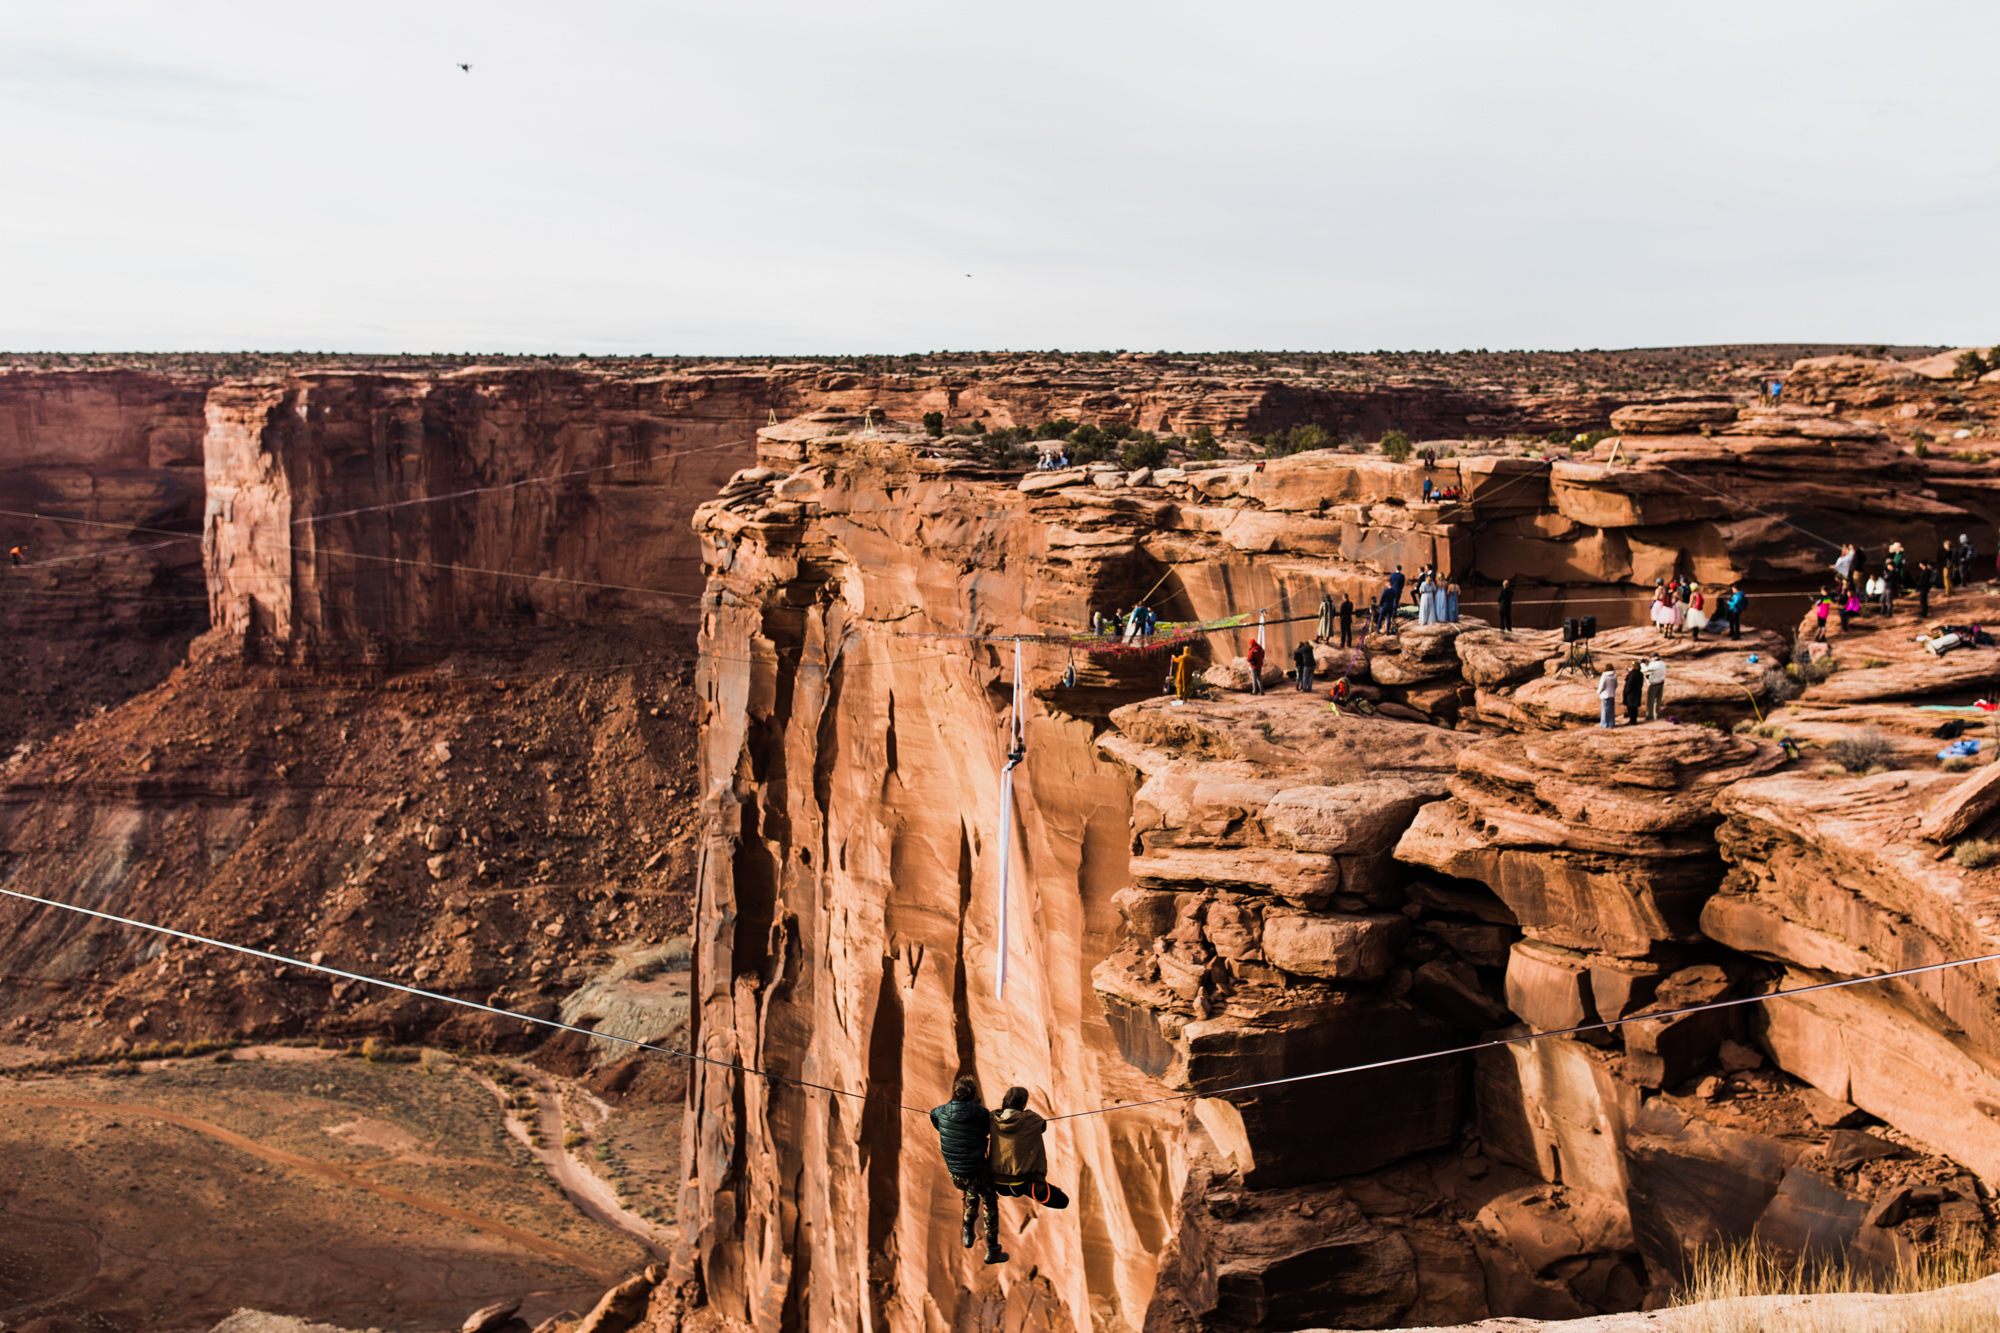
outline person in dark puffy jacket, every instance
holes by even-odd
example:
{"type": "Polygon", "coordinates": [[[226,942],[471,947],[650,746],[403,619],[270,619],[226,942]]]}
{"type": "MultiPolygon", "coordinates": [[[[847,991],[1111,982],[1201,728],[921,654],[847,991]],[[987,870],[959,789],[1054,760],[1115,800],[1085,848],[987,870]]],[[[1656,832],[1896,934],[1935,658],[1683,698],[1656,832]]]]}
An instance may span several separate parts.
{"type": "Polygon", "coordinates": [[[953,1085],[951,1100],[929,1112],[931,1121],[940,1134],[941,1152],[955,1187],[961,1190],[963,1205],[962,1245],[969,1248],[974,1244],[981,1207],[985,1208],[986,1264],[1006,1263],[1008,1256],[999,1246],[997,1200],[988,1165],[992,1116],[980,1102],[977,1084],[971,1077],[959,1077],[953,1085]]]}
{"type": "Polygon", "coordinates": [[[989,1173],[998,1196],[1027,1197],[1049,1208],[1067,1208],[1070,1199],[1061,1189],[1046,1182],[1047,1160],[1042,1137],[1048,1125],[1045,1118],[1027,1108],[1028,1090],[1017,1085],[1004,1092],[999,1109],[992,1114],[989,1173]]]}

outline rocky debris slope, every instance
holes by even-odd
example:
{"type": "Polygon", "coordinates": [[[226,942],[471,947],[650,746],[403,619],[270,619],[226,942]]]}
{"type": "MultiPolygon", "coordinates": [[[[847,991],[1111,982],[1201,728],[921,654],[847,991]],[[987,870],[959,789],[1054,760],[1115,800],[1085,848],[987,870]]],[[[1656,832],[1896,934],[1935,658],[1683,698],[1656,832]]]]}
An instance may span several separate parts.
{"type": "MultiPolygon", "coordinates": [[[[568,638],[544,644],[518,639],[512,655],[463,650],[428,672],[347,681],[205,659],[4,769],[0,795],[0,865],[11,888],[544,1015],[624,954],[685,930],[693,865],[692,702],[685,668],[628,664],[625,644],[581,645],[568,638]]],[[[89,1048],[195,1038],[331,1033],[425,1035],[456,1044],[517,1047],[534,1039],[521,1025],[127,930],[48,909],[9,905],[13,928],[0,946],[0,1020],[11,1039],[70,1040],[89,1048]]]]}

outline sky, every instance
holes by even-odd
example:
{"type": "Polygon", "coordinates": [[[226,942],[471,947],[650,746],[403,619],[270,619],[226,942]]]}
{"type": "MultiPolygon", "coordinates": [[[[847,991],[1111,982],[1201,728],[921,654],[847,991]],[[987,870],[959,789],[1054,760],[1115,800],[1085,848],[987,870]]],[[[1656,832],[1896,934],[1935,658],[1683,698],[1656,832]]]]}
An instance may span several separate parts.
{"type": "Polygon", "coordinates": [[[0,350],[210,350],[748,355],[956,350],[1569,348],[1777,341],[1984,344],[2000,336],[2000,99],[1993,94],[2000,4],[1756,0],[1638,5],[1497,0],[893,3],[348,0],[342,4],[67,0],[10,6],[0,62],[0,350]]]}

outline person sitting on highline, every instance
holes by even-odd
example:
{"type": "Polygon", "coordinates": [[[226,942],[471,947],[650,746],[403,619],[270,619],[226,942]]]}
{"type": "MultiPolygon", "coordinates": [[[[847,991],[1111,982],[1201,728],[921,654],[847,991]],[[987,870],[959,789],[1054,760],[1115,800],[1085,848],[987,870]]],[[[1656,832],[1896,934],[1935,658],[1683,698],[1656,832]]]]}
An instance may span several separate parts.
{"type": "Polygon", "coordinates": [[[987,1251],[983,1261],[988,1264],[1004,1263],[1009,1257],[999,1247],[997,1203],[994,1184],[988,1168],[988,1153],[993,1117],[980,1103],[977,1082],[968,1076],[955,1080],[950,1101],[931,1110],[930,1119],[940,1135],[941,1151],[955,1187],[961,1190],[963,1205],[962,1244],[968,1248],[974,1245],[980,1210],[984,1205],[987,1251]]]}
{"type": "Polygon", "coordinates": [[[1051,1209],[1067,1208],[1070,1199],[1061,1189],[1045,1182],[1047,1166],[1043,1135],[1048,1123],[1045,1118],[1026,1108],[1029,1095],[1025,1087],[1008,1087],[991,1119],[991,1144],[988,1165],[993,1188],[999,1196],[1027,1197],[1051,1209]]]}

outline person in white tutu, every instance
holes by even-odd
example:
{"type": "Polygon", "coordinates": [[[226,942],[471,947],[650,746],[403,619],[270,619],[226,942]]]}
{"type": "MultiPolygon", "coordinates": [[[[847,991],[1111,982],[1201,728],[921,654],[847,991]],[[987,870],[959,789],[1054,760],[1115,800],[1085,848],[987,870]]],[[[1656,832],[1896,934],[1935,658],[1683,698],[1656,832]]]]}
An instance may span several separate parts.
{"type": "Polygon", "coordinates": [[[1656,593],[1650,608],[1650,617],[1654,625],[1664,633],[1671,635],[1672,615],[1671,597],[1666,586],[1664,582],[1656,587],[1656,593]]]}
{"type": "Polygon", "coordinates": [[[1694,640],[1698,641],[1701,630],[1709,623],[1705,608],[1705,600],[1699,584],[1691,584],[1689,590],[1689,602],[1686,617],[1686,623],[1694,640]]]}

